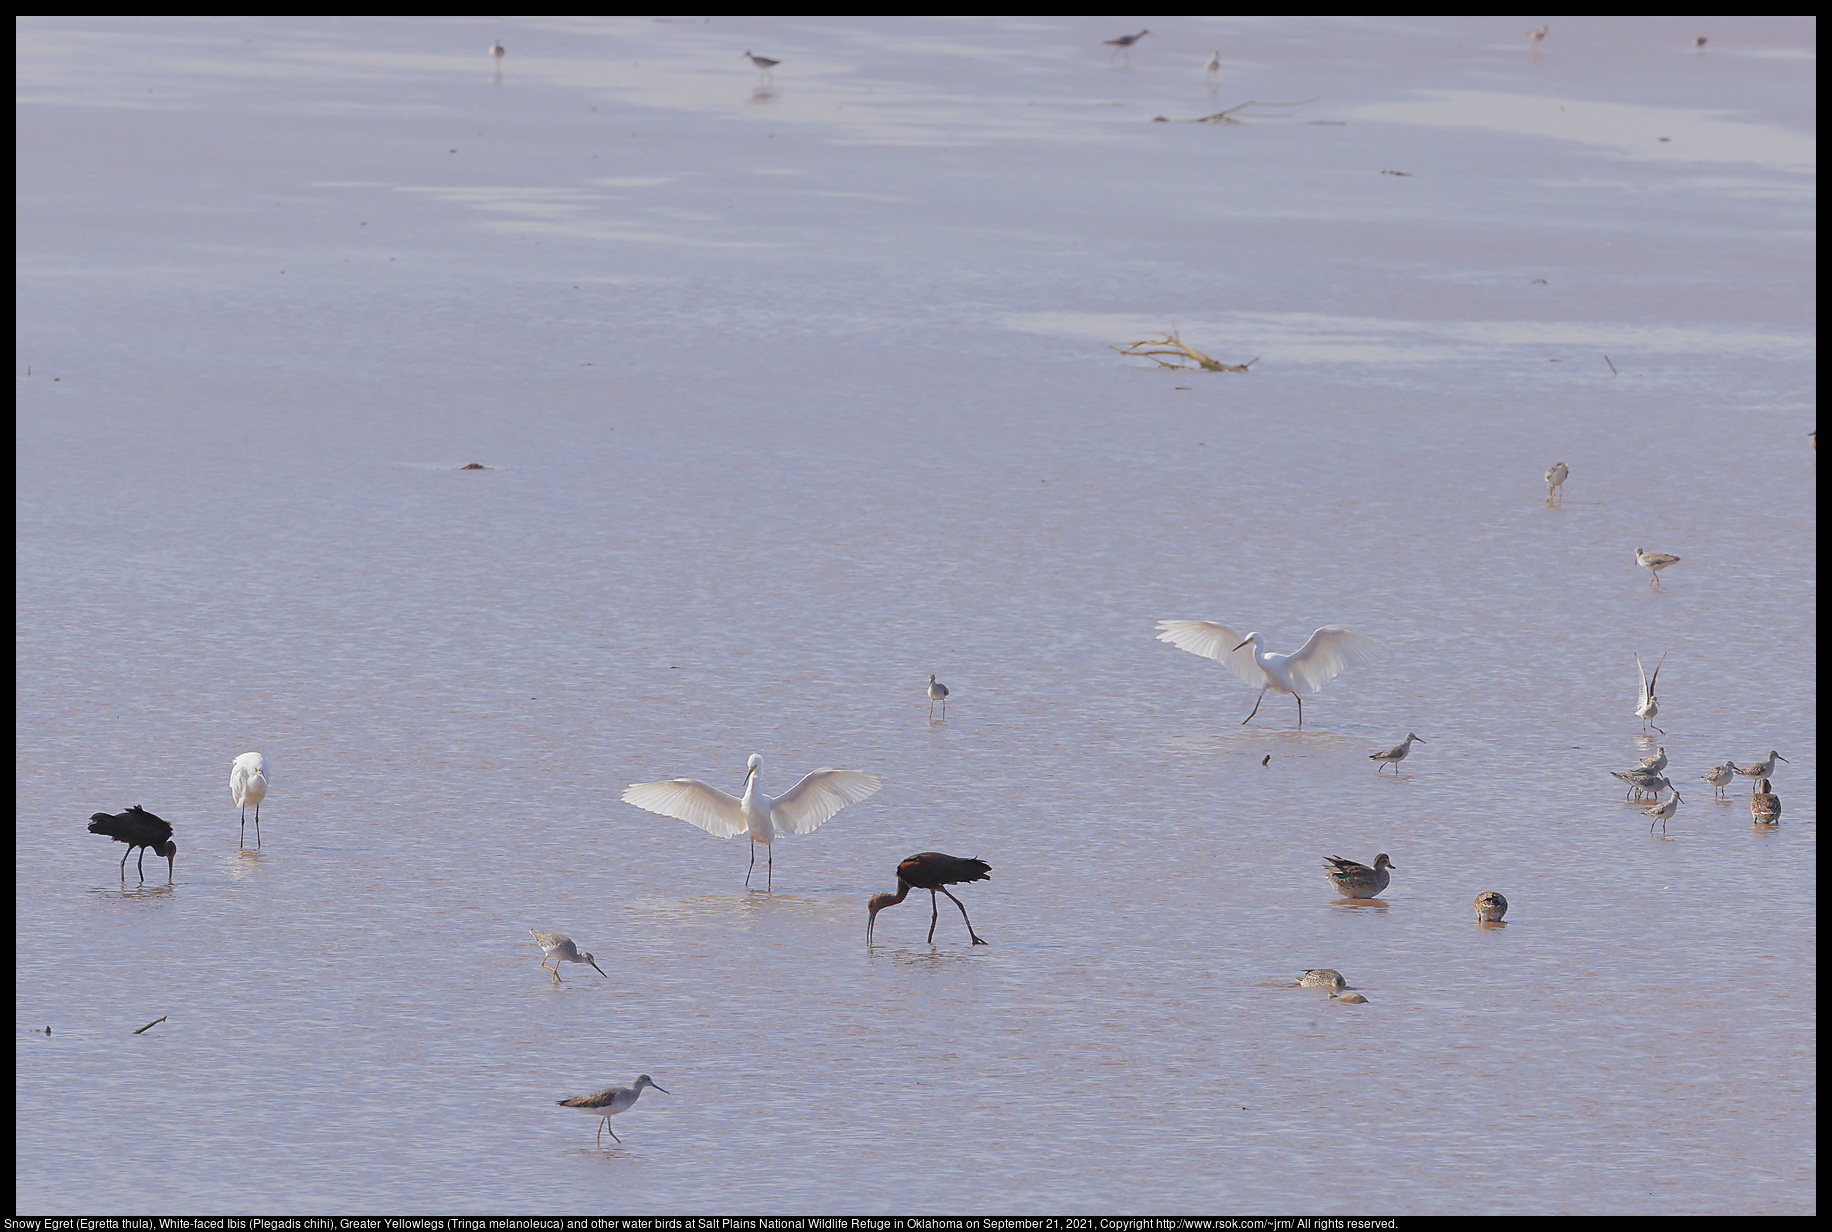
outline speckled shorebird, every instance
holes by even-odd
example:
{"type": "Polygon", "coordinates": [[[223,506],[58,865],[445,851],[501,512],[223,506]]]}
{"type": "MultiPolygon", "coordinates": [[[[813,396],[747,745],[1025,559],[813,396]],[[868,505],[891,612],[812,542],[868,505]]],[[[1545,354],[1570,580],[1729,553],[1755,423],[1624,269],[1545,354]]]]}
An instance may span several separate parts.
{"type": "MultiPolygon", "coordinates": [[[[1661,667],[1664,663],[1665,653],[1657,664],[1653,677],[1648,676],[1638,657],[1638,653],[1634,653],[1638,674],[1638,699],[1633,712],[1635,716],[1643,719],[1645,732],[1659,712],[1659,708],[1655,688],[1661,667]]],[[[1654,730],[1664,735],[1664,730],[1655,725],[1654,730]]]]}
{"type": "MultiPolygon", "coordinates": [[[[1643,810],[1643,814],[1660,821],[1664,834],[1666,830],[1666,824],[1676,813],[1679,805],[1684,800],[1675,788],[1671,797],[1664,803],[1654,808],[1643,810]]],[[[1649,829],[1651,833],[1654,824],[1651,820],[1649,829]]]]}
{"type": "Polygon", "coordinates": [[[1484,923],[1501,922],[1508,908],[1506,897],[1495,891],[1485,891],[1475,896],[1474,905],[1477,921],[1484,923]]]}
{"type": "Polygon", "coordinates": [[[545,952],[542,967],[551,971],[557,983],[561,980],[557,967],[558,960],[589,964],[603,976],[608,977],[596,963],[592,954],[588,952],[582,954],[569,936],[542,930],[530,929],[531,934],[545,952]],[[546,965],[551,960],[555,965],[551,968],[546,965]]]}
{"type": "Polygon", "coordinates": [[[1638,767],[1631,771],[1609,772],[1614,776],[1628,784],[1631,790],[1625,794],[1625,800],[1631,794],[1651,795],[1658,799],[1659,793],[1672,787],[1669,779],[1656,773],[1638,767]]]}
{"type": "Polygon", "coordinates": [[[1727,761],[1699,777],[1716,788],[1716,795],[1721,798],[1727,798],[1724,789],[1732,780],[1738,769],[1734,762],[1727,761]]]}
{"type": "Polygon", "coordinates": [[[1760,790],[1752,793],[1750,804],[1753,823],[1759,825],[1777,825],[1781,812],[1781,804],[1778,796],[1772,792],[1770,780],[1764,778],[1759,784],[1760,790]]]}
{"type": "Polygon", "coordinates": [[[1539,45],[1549,33],[1549,26],[1541,26],[1527,31],[1534,54],[1538,54],[1539,45]]]}
{"type": "Polygon", "coordinates": [[[1368,1004],[1368,999],[1361,995],[1353,992],[1341,993],[1332,991],[1329,998],[1348,1004],[1368,1004]]]}
{"type": "Polygon", "coordinates": [[[1752,792],[1755,787],[1755,781],[1772,778],[1777,760],[1787,762],[1786,758],[1780,756],[1777,751],[1771,749],[1766,759],[1746,766],[1737,767],[1736,774],[1748,777],[1752,780],[1752,792]]]}
{"type": "Polygon", "coordinates": [[[743,53],[760,71],[760,84],[767,80],[773,80],[773,69],[783,61],[756,55],[747,50],[743,53]]]}
{"type": "Polygon", "coordinates": [[[1640,766],[1655,773],[1660,773],[1668,766],[1669,760],[1665,752],[1664,746],[1659,746],[1657,753],[1641,759],[1640,766]]]}
{"type": "Polygon", "coordinates": [[[1658,588],[1661,584],[1658,577],[1659,571],[1681,560],[1678,556],[1664,553],[1648,552],[1638,546],[1634,549],[1637,562],[1639,566],[1650,571],[1650,585],[1658,588]]]}
{"type": "MultiPolygon", "coordinates": [[[[583,1096],[556,1101],[556,1105],[579,1109],[602,1117],[597,1140],[601,1145],[602,1134],[608,1129],[609,1117],[623,1113],[635,1105],[643,1089],[650,1086],[663,1093],[669,1093],[646,1074],[641,1074],[630,1086],[608,1088],[583,1096]]],[[[612,1139],[621,1143],[621,1139],[611,1130],[612,1139]]]]}
{"type": "Polygon", "coordinates": [[[1367,755],[1372,759],[1382,764],[1377,767],[1377,774],[1386,765],[1393,765],[1398,775],[1398,763],[1409,755],[1410,747],[1414,741],[1428,742],[1414,733],[1409,733],[1405,740],[1393,747],[1367,755]]]}
{"type": "Polygon", "coordinates": [[[950,691],[947,686],[938,682],[935,674],[931,672],[927,689],[928,696],[931,702],[930,719],[934,719],[934,703],[938,700],[942,702],[943,716],[945,721],[946,701],[950,691]]]}
{"type": "Polygon", "coordinates": [[[1330,882],[1345,898],[1362,899],[1374,897],[1386,889],[1390,881],[1389,869],[1393,869],[1388,854],[1377,854],[1373,868],[1336,856],[1326,857],[1324,865],[1330,882]]]}
{"type": "Polygon", "coordinates": [[[1568,477],[1569,471],[1565,462],[1561,460],[1554,463],[1545,473],[1545,479],[1548,485],[1547,503],[1553,503],[1555,494],[1562,503],[1562,494],[1559,490],[1568,477]]]}
{"type": "Polygon", "coordinates": [[[1333,969],[1307,969],[1299,974],[1297,978],[1298,985],[1304,987],[1319,987],[1337,989],[1345,987],[1345,981],[1341,973],[1333,969]]]}

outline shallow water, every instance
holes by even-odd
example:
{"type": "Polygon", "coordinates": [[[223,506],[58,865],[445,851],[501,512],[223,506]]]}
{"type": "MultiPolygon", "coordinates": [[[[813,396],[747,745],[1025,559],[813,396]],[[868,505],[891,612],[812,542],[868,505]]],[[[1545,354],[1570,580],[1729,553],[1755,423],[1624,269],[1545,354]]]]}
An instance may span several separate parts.
{"type": "Polygon", "coordinates": [[[1561,20],[1537,56],[1501,21],[1253,20],[1158,31],[1112,65],[1100,44],[1125,22],[56,21],[19,26],[17,1205],[22,1212],[805,1211],[1804,1212],[1816,1208],[1813,26],[1801,21],[1561,20]],[[874,770],[887,789],[775,852],[781,891],[745,890],[746,847],[621,804],[625,783],[688,774],[734,790],[755,750],[775,791],[819,764],[874,770]],[[1152,637],[1161,617],[1219,619],[1287,651],[1326,621],[1374,635],[1386,649],[1297,708],[1233,677],[1152,637]],[[928,946],[917,892],[864,944],[864,903],[908,853],[933,849],[987,858],[993,879],[959,890],[988,946],[970,948],[951,904],[928,946]],[[126,870],[83,819],[141,802],[177,826],[177,877],[126,870]],[[1782,825],[1752,831],[1741,779],[1719,804],[1697,773],[1778,747],[1782,825]],[[1663,836],[1607,777],[1662,744],[1686,802],[1663,836]],[[1248,375],[1166,371],[1107,349],[1175,327],[1248,375]],[[621,1148],[556,1101],[648,1072],[665,1087],[613,1122],[621,1148]],[[272,766],[260,847],[239,848],[228,763],[252,747],[272,766]],[[1376,904],[1332,902],[1319,860],[1389,852],[1397,871],[1376,904]],[[567,931],[606,968],[545,977],[529,926],[567,931]],[[1663,738],[1642,739],[1631,652],[1658,661],[1663,738]],[[1370,1004],[1346,1007],[1291,982],[1307,966],[1336,966],[1370,1004]],[[1317,96],[1243,125],[1149,122],[1317,96]],[[1425,737],[1395,779],[1365,759],[1411,730],[1425,737]],[[1480,890],[1507,894],[1505,927],[1472,923],[1480,890]],[[1682,556],[1651,589],[1633,546],[1682,556]],[[927,673],[953,688],[946,721],[928,721],[927,673]],[[1540,474],[1565,459],[1565,503],[1548,507],[1540,474]],[[762,91],[743,49],[784,59],[762,91]]]}

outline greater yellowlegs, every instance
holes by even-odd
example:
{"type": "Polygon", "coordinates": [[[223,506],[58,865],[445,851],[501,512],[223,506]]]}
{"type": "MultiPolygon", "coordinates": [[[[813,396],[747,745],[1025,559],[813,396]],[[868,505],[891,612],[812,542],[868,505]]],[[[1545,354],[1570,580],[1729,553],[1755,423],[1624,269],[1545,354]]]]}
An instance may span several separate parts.
{"type": "Polygon", "coordinates": [[[1222,623],[1198,620],[1165,620],[1157,622],[1158,639],[1195,654],[1216,660],[1260,694],[1243,725],[1254,717],[1268,689],[1289,694],[1297,698],[1299,723],[1302,727],[1302,696],[1316,693],[1347,666],[1362,664],[1373,658],[1380,645],[1371,638],[1332,624],[1317,629],[1296,652],[1284,654],[1266,652],[1257,632],[1250,632],[1243,637],[1222,623]]]}
{"type": "Polygon", "coordinates": [[[1669,760],[1665,752],[1664,746],[1659,746],[1656,754],[1642,758],[1639,764],[1643,768],[1658,774],[1668,766],[1669,760]]]}
{"type": "Polygon", "coordinates": [[[1634,549],[1637,562],[1641,567],[1650,571],[1650,586],[1659,587],[1661,584],[1658,577],[1659,571],[1682,559],[1676,555],[1654,552],[1647,552],[1638,547],[1634,549]]]}
{"type": "Polygon", "coordinates": [[[1732,780],[1738,769],[1734,762],[1728,761],[1715,767],[1710,771],[1701,775],[1701,779],[1715,787],[1717,796],[1721,798],[1727,798],[1724,789],[1732,780]]]}
{"type": "Polygon", "coordinates": [[[782,795],[773,799],[761,792],[759,785],[762,756],[753,753],[748,759],[742,800],[696,779],[682,778],[630,785],[622,794],[623,801],[658,814],[682,820],[723,839],[747,832],[751,840],[751,858],[745,885],[754,869],[755,847],[759,842],[767,846],[769,888],[773,889],[773,841],[779,834],[798,835],[810,833],[844,807],[870,797],[883,786],[883,780],[872,773],[825,768],[812,771],[782,795]]]}
{"type": "MultiPolygon", "coordinates": [[[[1684,800],[1675,788],[1671,797],[1664,803],[1654,808],[1643,810],[1643,814],[1660,821],[1664,834],[1666,830],[1666,824],[1676,813],[1679,805],[1684,800]]],[[[1654,824],[1651,820],[1649,829],[1651,833],[1654,824]]]]}
{"type": "Polygon", "coordinates": [[[246,809],[254,806],[257,829],[257,845],[260,846],[259,809],[267,789],[267,766],[263,755],[251,750],[235,758],[233,762],[229,782],[233,802],[242,810],[242,838],[245,842],[246,809]]]}
{"type": "Polygon", "coordinates": [[[1760,790],[1752,793],[1750,805],[1753,823],[1759,825],[1777,825],[1781,812],[1781,805],[1778,795],[1772,793],[1770,780],[1764,778],[1759,784],[1760,790]]]}
{"type": "Polygon", "coordinates": [[[943,716],[945,721],[946,701],[950,691],[947,686],[938,682],[935,674],[931,672],[927,689],[928,696],[931,702],[930,718],[934,719],[934,703],[938,700],[942,702],[943,716]]]}
{"type": "Polygon", "coordinates": [[[1754,788],[1754,781],[1773,777],[1776,761],[1787,762],[1786,758],[1780,756],[1777,751],[1771,749],[1766,759],[1746,766],[1737,767],[1736,773],[1748,777],[1752,780],[1752,791],[1754,788]]]}
{"type": "Polygon", "coordinates": [[[105,835],[128,846],[119,868],[124,881],[125,860],[139,848],[140,854],[137,866],[144,881],[144,851],[149,848],[168,859],[168,881],[175,868],[176,843],[172,839],[173,830],[170,823],[136,804],[117,815],[94,813],[88,828],[89,832],[105,835]]]}
{"type": "Polygon", "coordinates": [[[1477,921],[1484,923],[1501,922],[1508,908],[1506,897],[1495,891],[1485,891],[1475,896],[1474,907],[1477,921]]]}
{"type": "Polygon", "coordinates": [[[767,80],[773,81],[773,68],[781,64],[781,60],[756,55],[747,50],[743,53],[760,71],[760,85],[767,80]]]}
{"type": "Polygon", "coordinates": [[[1386,765],[1393,765],[1398,775],[1398,763],[1409,755],[1410,747],[1414,741],[1428,742],[1414,733],[1409,733],[1405,740],[1393,747],[1367,755],[1372,759],[1383,764],[1377,767],[1377,774],[1386,765]]]}
{"type": "Polygon", "coordinates": [[[1333,969],[1307,969],[1299,974],[1297,981],[1300,986],[1339,989],[1345,986],[1344,978],[1341,973],[1333,969]]]}
{"type": "Polygon", "coordinates": [[[1545,479],[1548,485],[1547,503],[1553,503],[1555,494],[1562,503],[1562,493],[1559,489],[1568,477],[1569,471],[1565,462],[1561,460],[1554,463],[1545,473],[1545,479]]]}
{"type": "Polygon", "coordinates": [[[1150,33],[1149,29],[1142,29],[1138,34],[1130,35],[1123,35],[1113,39],[1104,40],[1104,45],[1114,46],[1117,50],[1110,54],[1110,61],[1115,56],[1125,52],[1129,64],[1129,48],[1140,39],[1150,33]]]}
{"type": "Polygon", "coordinates": [[[557,983],[561,981],[557,966],[558,961],[565,961],[589,964],[603,976],[608,977],[595,962],[594,957],[590,952],[581,954],[574,942],[567,936],[553,932],[535,929],[530,929],[531,934],[544,951],[543,969],[549,969],[557,983]],[[551,960],[555,965],[551,968],[546,965],[551,960]]]}
{"type": "Polygon", "coordinates": [[[1326,857],[1324,863],[1330,883],[1344,898],[1359,899],[1373,898],[1389,886],[1391,862],[1386,853],[1377,854],[1373,868],[1341,857],[1326,857]]]}
{"type": "Polygon", "coordinates": [[[1651,795],[1657,798],[1660,793],[1671,788],[1670,780],[1656,773],[1638,767],[1629,771],[1611,771],[1612,775],[1629,785],[1631,792],[1625,794],[1625,799],[1631,794],[1651,795]]]}
{"type": "MultiPolygon", "coordinates": [[[[1658,714],[1659,710],[1655,689],[1659,672],[1664,663],[1665,653],[1657,664],[1653,678],[1648,676],[1638,657],[1638,653],[1634,653],[1638,674],[1638,699],[1633,713],[1644,720],[1644,733],[1658,714]]],[[[1664,735],[1664,730],[1655,725],[1654,730],[1664,735]]]]}
{"type": "MultiPolygon", "coordinates": [[[[651,1087],[663,1093],[669,1093],[646,1074],[638,1076],[630,1086],[606,1088],[588,1095],[556,1101],[557,1106],[575,1108],[602,1117],[597,1142],[601,1144],[602,1135],[608,1128],[609,1117],[623,1113],[635,1105],[644,1087],[651,1087]]],[[[612,1130],[611,1135],[615,1141],[622,1142],[612,1130]]]]}

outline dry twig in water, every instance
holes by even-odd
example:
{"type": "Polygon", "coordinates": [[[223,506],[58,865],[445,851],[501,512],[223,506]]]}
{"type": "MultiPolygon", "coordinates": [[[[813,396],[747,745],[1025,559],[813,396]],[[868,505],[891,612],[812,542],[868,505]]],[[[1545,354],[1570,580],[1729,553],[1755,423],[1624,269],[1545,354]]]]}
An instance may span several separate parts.
{"type": "MultiPolygon", "coordinates": [[[[1285,118],[1277,115],[1267,115],[1248,117],[1237,117],[1236,113],[1251,107],[1274,108],[1293,108],[1317,100],[1313,98],[1289,103],[1264,103],[1252,100],[1210,115],[1194,118],[1185,122],[1204,122],[1234,124],[1245,123],[1247,119],[1273,118],[1285,118]]],[[[1167,121],[1168,117],[1158,116],[1156,120],[1167,121]]]]}
{"type": "Polygon", "coordinates": [[[1125,347],[1109,346],[1123,354],[1150,357],[1161,366],[1186,371],[1190,365],[1168,362],[1158,356],[1171,355],[1195,360],[1200,369],[1218,372],[1247,372],[1252,362],[1257,362],[1258,357],[1238,365],[1220,362],[1182,341],[1177,330],[1173,328],[1160,339],[1147,339],[1134,342],[1125,347]]]}
{"type": "Polygon", "coordinates": [[[143,1033],[159,1023],[167,1020],[167,1016],[162,1016],[149,1023],[133,1032],[135,1034],[143,1033]]]}

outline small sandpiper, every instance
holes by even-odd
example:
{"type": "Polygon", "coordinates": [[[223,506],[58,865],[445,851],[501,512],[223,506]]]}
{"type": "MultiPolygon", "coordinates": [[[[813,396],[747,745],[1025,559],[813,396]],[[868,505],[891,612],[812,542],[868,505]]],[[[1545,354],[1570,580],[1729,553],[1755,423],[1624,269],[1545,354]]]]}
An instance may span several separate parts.
{"type": "Polygon", "coordinates": [[[1638,547],[1634,549],[1637,562],[1641,567],[1650,571],[1650,586],[1660,588],[1659,571],[1681,560],[1679,556],[1657,552],[1647,552],[1638,547]]]}
{"type": "Polygon", "coordinates": [[[1368,755],[1370,759],[1382,763],[1377,769],[1377,774],[1386,765],[1393,765],[1398,775],[1398,763],[1406,759],[1409,754],[1411,745],[1414,741],[1428,742],[1414,733],[1409,733],[1405,740],[1393,747],[1368,755]]]}
{"type": "Polygon", "coordinates": [[[747,50],[743,53],[760,71],[760,85],[767,80],[773,81],[773,68],[779,65],[782,61],[766,57],[758,56],[747,50]]]}
{"type": "Polygon", "coordinates": [[[1554,503],[1555,494],[1562,503],[1562,491],[1559,490],[1568,477],[1569,471],[1565,462],[1561,460],[1554,463],[1545,473],[1545,479],[1548,485],[1547,504],[1554,503]]]}

